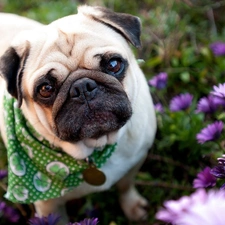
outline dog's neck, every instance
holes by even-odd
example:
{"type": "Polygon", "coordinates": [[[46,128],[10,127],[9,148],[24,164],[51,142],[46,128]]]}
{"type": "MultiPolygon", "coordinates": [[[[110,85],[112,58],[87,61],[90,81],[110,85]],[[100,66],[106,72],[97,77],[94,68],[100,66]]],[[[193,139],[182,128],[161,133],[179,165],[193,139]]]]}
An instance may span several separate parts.
{"type": "MultiPolygon", "coordinates": [[[[9,181],[8,190],[6,196],[10,201],[17,202],[31,203],[40,200],[46,200],[51,198],[60,197],[80,184],[85,178],[83,175],[85,170],[94,168],[95,172],[100,172],[97,168],[101,168],[112,154],[116,148],[116,144],[107,146],[101,151],[95,150],[94,152],[89,158],[92,162],[91,164],[84,160],[75,160],[74,158],[57,148],[52,149],[52,146],[45,140],[28,124],[21,111],[15,104],[16,100],[7,94],[4,98],[4,102],[6,129],[8,142],[7,145],[7,149],[9,164],[9,181]]],[[[93,183],[100,186],[104,180],[96,181],[94,177],[93,183]]],[[[90,183],[87,179],[86,181],[90,183]]]]}

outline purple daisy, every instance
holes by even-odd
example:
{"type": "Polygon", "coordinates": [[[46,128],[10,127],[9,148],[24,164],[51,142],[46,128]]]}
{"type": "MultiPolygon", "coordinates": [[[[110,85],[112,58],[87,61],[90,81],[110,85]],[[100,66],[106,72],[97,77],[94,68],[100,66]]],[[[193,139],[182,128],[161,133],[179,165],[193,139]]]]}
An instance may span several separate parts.
{"type": "Polygon", "coordinates": [[[161,103],[156,103],[154,106],[156,112],[163,113],[164,111],[163,107],[161,103]]]}
{"type": "Polygon", "coordinates": [[[225,166],[223,165],[218,165],[214,167],[213,167],[211,171],[211,174],[218,178],[223,178],[224,180],[225,176],[225,166]]]}
{"type": "Polygon", "coordinates": [[[212,187],[216,185],[216,183],[217,179],[211,174],[211,169],[210,167],[206,167],[206,168],[197,174],[197,178],[195,179],[194,179],[193,183],[193,187],[196,188],[203,188],[212,187]]]}
{"type": "MultiPolygon", "coordinates": [[[[225,155],[222,155],[222,158],[218,158],[217,161],[218,159],[218,165],[212,168],[211,173],[213,175],[217,178],[219,178],[224,179],[225,177],[225,155]]],[[[220,189],[225,189],[225,184],[223,184],[220,189]]]]}
{"type": "Polygon", "coordinates": [[[80,222],[70,223],[67,225],[97,225],[98,221],[98,218],[94,218],[88,219],[87,218],[85,219],[84,220],[80,222]]]}
{"type": "Polygon", "coordinates": [[[211,94],[220,98],[225,98],[225,83],[221,84],[220,84],[217,86],[214,85],[213,87],[214,91],[211,92],[211,94]]]}
{"type": "Polygon", "coordinates": [[[196,137],[198,141],[198,143],[202,144],[209,141],[213,141],[219,138],[222,132],[223,128],[224,125],[222,121],[217,121],[213,123],[208,125],[207,127],[202,129],[196,136],[196,137]]]}
{"type": "Polygon", "coordinates": [[[164,207],[159,210],[156,215],[156,218],[162,221],[173,224],[180,225],[185,225],[208,224],[224,225],[225,217],[224,211],[225,209],[225,192],[222,190],[211,190],[207,193],[205,189],[197,189],[194,193],[189,196],[184,196],[177,200],[176,201],[172,200],[167,201],[164,203],[164,207]]]}
{"type": "Polygon", "coordinates": [[[212,114],[218,109],[218,107],[225,104],[225,101],[222,99],[212,95],[210,95],[206,97],[202,97],[199,101],[197,105],[197,109],[196,112],[201,112],[205,113],[212,114]]]}
{"type": "Polygon", "coordinates": [[[212,43],[210,46],[211,51],[212,51],[215,56],[221,56],[225,55],[225,43],[223,42],[214,42],[216,43],[212,43]]]}
{"type": "Polygon", "coordinates": [[[156,217],[157,219],[165,222],[172,223],[176,221],[179,217],[182,211],[185,211],[186,208],[187,210],[190,205],[190,200],[187,196],[183,196],[178,200],[169,200],[165,202],[164,203],[164,208],[162,208],[157,212],[156,217]]]}
{"type": "Polygon", "coordinates": [[[170,101],[170,105],[169,107],[172,112],[180,111],[185,110],[189,108],[192,102],[193,97],[194,96],[188,93],[184,93],[186,94],[181,94],[177,96],[176,96],[170,101]]]}
{"type": "Polygon", "coordinates": [[[225,107],[225,99],[223,98],[219,98],[221,97],[214,96],[215,100],[214,98],[214,101],[217,106],[220,106],[225,107]]]}
{"type": "Polygon", "coordinates": [[[162,89],[166,87],[168,78],[168,74],[164,72],[162,72],[156,75],[151,79],[149,81],[149,85],[157,88],[158,89],[162,89]]]}

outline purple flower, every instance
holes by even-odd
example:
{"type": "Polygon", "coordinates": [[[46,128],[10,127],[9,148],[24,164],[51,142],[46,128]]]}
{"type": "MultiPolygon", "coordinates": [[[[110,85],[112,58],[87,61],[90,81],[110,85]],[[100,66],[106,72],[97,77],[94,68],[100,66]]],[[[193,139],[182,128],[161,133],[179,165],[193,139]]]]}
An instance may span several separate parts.
{"type": "Polygon", "coordinates": [[[197,178],[195,179],[194,179],[193,183],[193,187],[196,188],[203,188],[212,187],[216,185],[216,180],[217,180],[211,173],[211,169],[210,167],[206,167],[205,169],[197,174],[197,178]]]}
{"type": "Polygon", "coordinates": [[[215,56],[221,56],[225,55],[225,43],[223,42],[214,42],[216,43],[212,43],[210,46],[211,51],[212,51],[215,56]]]}
{"type": "Polygon", "coordinates": [[[56,225],[60,219],[60,216],[56,214],[50,214],[46,217],[44,217],[38,218],[40,217],[35,217],[29,220],[29,224],[32,225],[56,225]]]}
{"type": "Polygon", "coordinates": [[[224,225],[225,217],[224,211],[225,209],[225,192],[222,190],[211,190],[207,193],[204,189],[197,189],[194,193],[189,196],[184,196],[176,201],[172,200],[164,202],[164,207],[159,210],[156,215],[156,218],[162,221],[178,225],[193,225],[202,224],[209,225],[213,224],[220,225],[224,225]]]}
{"type": "Polygon", "coordinates": [[[156,112],[163,113],[164,111],[163,107],[161,103],[156,103],[154,106],[156,112]]]}
{"type": "MultiPolygon", "coordinates": [[[[217,161],[218,159],[218,165],[212,168],[211,173],[213,175],[217,178],[221,178],[224,179],[225,177],[225,155],[222,155],[222,158],[218,158],[217,161]]],[[[221,188],[222,189],[224,189],[225,188],[225,184],[223,184],[221,188]]]]}
{"type": "Polygon", "coordinates": [[[215,90],[210,93],[213,95],[221,98],[225,98],[225,83],[221,84],[220,84],[217,86],[214,85],[213,88],[215,90]]]}
{"type": "Polygon", "coordinates": [[[8,173],[8,171],[6,170],[0,170],[0,180],[1,180],[6,177],[7,177],[8,173]]]}
{"type": "Polygon", "coordinates": [[[180,200],[174,201],[176,200],[171,200],[164,202],[164,208],[162,208],[157,212],[156,217],[159,220],[166,221],[164,222],[172,223],[176,221],[179,217],[179,215],[181,212],[186,210],[190,205],[190,199],[186,196],[184,196],[179,199],[180,200]]]}
{"type": "Polygon", "coordinates": [[[162,89],[166,87],[167,83],[168,76],[167,73],[163,72],[160,73],[156,75],[151,79],[149,81],[149,85],[150,85],[157,88],[158,89],[162,89]]]}
{"type": "Polygon", "coordinates": [[[222,121],[217,121],[213,123],[208,125],[208,126],[200,131],[201,132],[197,134],[196,137],[198,141],[198,143],[202,144],[209,141],[213,141],[219,138],[223,129],[224,124],[223,123],[222,121]]]}
{"type": "Polygon", "coordinates": [[[190,106],[192,102],[193,96],[191,94],[187,93],[183,94],[181,94],[177,96],[174,97],[170,102],[170,106],[169,106],[171,111],[174,112],[188,109],[190,106]]]}
{"type": "Polygon", "coordinates": [[[215,100],[214,98],[215,104],[217,104],[218,108],[220,106],[225,107],[225,99],[223,98],[219,98],[221,97],[214,96],[215,100]]]}
{"type": "Polygon", "coordinates": [[[214,167],[213,167],[211,171],[211,174],[218,178],[225,178],[225,166],[223,165],[218,165],[214,167]]]}
{"type": "Polygon", "coordinates": [[[1,201],[0,204],[0,214],[2,214],[9,222],[14,223],[18,222],[18,221],[20,218],[20,216],[16,209],[15,209],[12,207],[7,205],[5,202],[1,201]]]}
{"type": "Polygon", "coordinates": [[[218,107],[225,104],[225,101],[222,99],[212,95],[210,95],[206,97],[202,97],[199,101],[197,105],[197,109],[196,112],[200,112],[212,114],[212,113],[217,112],[215,111],[219,108],[218,107]]]}
{"type": "Polygon", "coordinates": [[[94,218],[88,219],[87,218],[85,219],[84,220],[80,222],[70,223],[67,225],[96,225],[98,222],[98,218],[94,218]]]}

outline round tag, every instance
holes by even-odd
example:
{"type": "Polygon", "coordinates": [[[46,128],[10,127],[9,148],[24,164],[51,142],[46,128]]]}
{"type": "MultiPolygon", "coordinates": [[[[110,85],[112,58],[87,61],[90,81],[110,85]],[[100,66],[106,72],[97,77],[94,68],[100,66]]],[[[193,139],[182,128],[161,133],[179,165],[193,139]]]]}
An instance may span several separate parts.
{"type": "Polygon", "coordinates": [[[106,177],[104,173],[100,170],[95,167],[96,166],[92,166],[84,170],[82,174],[84,179],[87,183],[95,186],[99,186],[105,183],[106,179],[106,177]]]}

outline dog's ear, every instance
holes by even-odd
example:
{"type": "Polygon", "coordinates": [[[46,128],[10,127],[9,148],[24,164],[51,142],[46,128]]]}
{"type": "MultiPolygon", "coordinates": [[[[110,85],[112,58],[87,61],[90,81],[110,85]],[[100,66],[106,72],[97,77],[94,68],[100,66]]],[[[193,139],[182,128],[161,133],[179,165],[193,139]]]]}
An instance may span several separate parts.
{"type": "Polygon", "coordinates": [[[18,100],[18,106],[20,107],[22,103],[22,97],[21,82],[25,63],[28,53],[23,52],[22,56],[19,55],[14,47],[9,47],[3,55],[1,56],[0,61],[0,75],[5,79],[7,87],[8,92],[14,97],[18,100]]]}
{"type": "Polygon", "coordinates": [[[139,18],[138,17],[123,13],[118,13],[114,12],[109,9],[102,7],[97,7],[81,6],[83,7],[79,7],[78,12],[82,12],[84,14],[92,16],[92,18],[110,27],[120,34],[133,45],[136,47],[141,47],[140,34],[141,36],[141,23],[139,18]]]}

